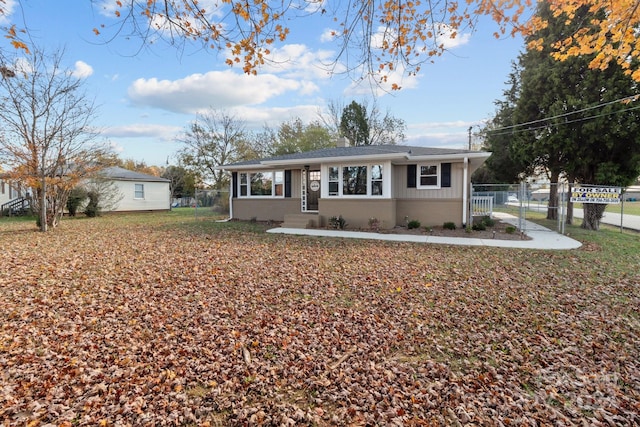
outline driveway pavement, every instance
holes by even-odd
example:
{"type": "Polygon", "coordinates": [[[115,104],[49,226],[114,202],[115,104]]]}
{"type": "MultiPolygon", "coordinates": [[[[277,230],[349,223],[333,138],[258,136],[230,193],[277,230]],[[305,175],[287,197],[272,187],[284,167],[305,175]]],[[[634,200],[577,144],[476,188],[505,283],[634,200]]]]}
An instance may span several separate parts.
{"type": "MultiPolygon", "coordinates": [[[[266,231],[272,233],[313,236],[395,241],[451,245],[501,247],[512,248],[558,250],[566,250],[579,248],[582,244],[575,240],[529,221],[526,221],[525,227],[529,240],[511,240],[491,239],[459,238],[439,236],[408,235],[398,234],[386,234],[367,232],[319,229],[274,228],[266,231]]],[[[518,226],[518,218],[512,215],[501,213],[494,213],[494,216],[503,221],[518,226]]]]}
{"type": "MultiPolygon", "coordinates": [[[[623,228],[625,228],[640,231],[640,216],[634,215],[622,214],[609,212],[605,211],[601,223],[620,227],[622,223],[623,228]]],[[[574,217],[579,218],[583,218],[583,209],[574,209],[574,217]]]]}

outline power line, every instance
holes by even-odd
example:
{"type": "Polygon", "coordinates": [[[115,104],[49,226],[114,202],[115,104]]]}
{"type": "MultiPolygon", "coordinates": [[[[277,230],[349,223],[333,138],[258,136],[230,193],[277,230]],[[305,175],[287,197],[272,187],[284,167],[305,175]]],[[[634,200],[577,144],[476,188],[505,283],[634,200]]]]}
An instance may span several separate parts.
{"type": "Polygon", "coordinates": [[[614,104],[622,102],[631,102],[640,99],[640,94],[626,97],[578,110],[565,113],[550,117],[527,122],[508,126],[501,127],[487,131],[493,136],[498,136],[520,132],[532,131],[549,127],[550,126],[557,126],[579,122],[607,116],[624,112],[632,111],[640,108],[640,106],[636,106],[620,110],[590,116],[563,122],[551,123],[547,123],[539,126],[522,129],[515,129],[517,128],[534,124],[548,122],[553,120],[588,111],[614,104]]]}

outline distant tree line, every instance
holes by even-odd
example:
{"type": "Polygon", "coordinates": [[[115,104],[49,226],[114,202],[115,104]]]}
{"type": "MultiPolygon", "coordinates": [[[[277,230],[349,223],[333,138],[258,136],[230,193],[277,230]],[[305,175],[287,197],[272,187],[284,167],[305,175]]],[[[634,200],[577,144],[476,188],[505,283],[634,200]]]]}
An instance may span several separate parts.
{"type": "Polygon", "coordinates": [[[402,120],[394,117],[388,112],[383,115],[374,102],[369,108],[367,103],[352,101],[348,106],[341,106],[337,101],[330,104],[327,113],[318,113],[318,119],[306,124],[299,118],[294,118],[281,124],[275,128],[265,126],[261,131],[251,132],[247,130],[244,121],[225,110],[211,109],[198,115],[178,138],[183,147],[178,154],[179,164],[194,177],[196,185],[219,189],[227,187],[229,177],[216,167],[226,164],[273,156],[309,151],[336,146],[338,140],[343,138],[350,146],[365,145],[396,144],[405,140],[406,123],[402,120]]]}

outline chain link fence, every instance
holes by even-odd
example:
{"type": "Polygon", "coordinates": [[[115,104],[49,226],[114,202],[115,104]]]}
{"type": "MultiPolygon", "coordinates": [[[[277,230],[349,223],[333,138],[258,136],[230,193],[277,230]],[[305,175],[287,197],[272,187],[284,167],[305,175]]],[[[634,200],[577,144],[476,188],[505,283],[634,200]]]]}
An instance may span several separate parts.
{"type": "Polygon", "coordinates": [[[492,216],[507,215],[517,219],[516,227],[521,231],[526,233],[528,227],[527,218],[547,218],[555,221],[555,227],[551,230],[564,234],[564,225],[566,220],[568,195],[568,184],[560,184],[534,185],[527,183],[518,184],[472,184],[472,216],[482,216],[487,215],[492,216]]]}
{"type": "Polygon", "coordinates": [[[230,213],[229,192],[228,190],[197,189],[193,194],[184,194],[179,198],[173,198],[171,206],[172,209],[181,209],[186,208],[193,209],[195,218],[207,218],[207,217],[224,219],[228,218],[230,213]]]}
{"type": "MultiPolygon", "coordinates": [[[[472,196],[471,213],[475,217],[488,215],[493,217],[495,213],[510,215],[517,218],[517,228],[521,231],[527,233],[527,219],[546,219],[554,222],[547,222],[546,228],[564,235],[568,217],[572,222],[583,219],[584,215],[583,205],[579,203],[570,203],[572,192],[577,188],[592,188],[597,189],[618,187],[597,185],[560,183],[540,184],[522,183],[520,184],[472,184],[471,192],[472,196]],[[547,224],[553,224],[552,228],[547,224]]],[[[619,203],[609,204],[600,222],[618,227],[622,230],[626,228],[637,229],[638,218],[635,213],[640,207],[640,188],[620,189],[619,203]],[[625,203],[628,207],[630,215],[625,211],[625,203]]]]}

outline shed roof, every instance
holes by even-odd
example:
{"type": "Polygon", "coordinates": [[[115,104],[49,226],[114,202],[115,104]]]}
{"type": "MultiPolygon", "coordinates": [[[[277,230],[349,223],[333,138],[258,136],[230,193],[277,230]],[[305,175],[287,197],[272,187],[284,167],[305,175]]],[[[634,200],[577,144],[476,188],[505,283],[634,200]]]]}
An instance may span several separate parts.
{"type": "Polygon", "coordinates": [[[170,180],[163,178],[130,170],[115,166],[106,168],[101,171],[101,175],[115,180],[130,181],[157,182],[170,182],[170,180]]]}

